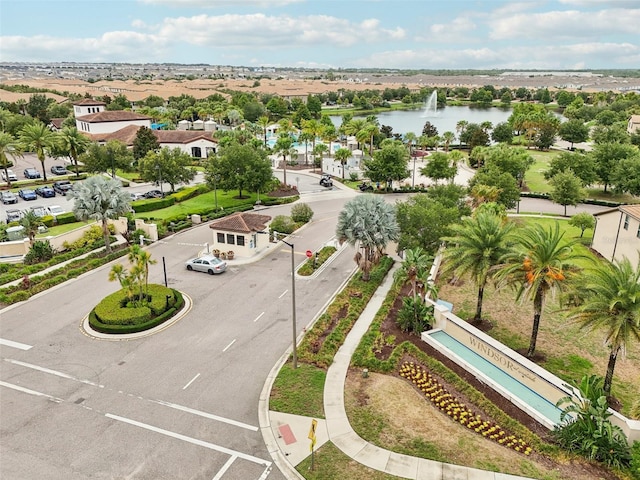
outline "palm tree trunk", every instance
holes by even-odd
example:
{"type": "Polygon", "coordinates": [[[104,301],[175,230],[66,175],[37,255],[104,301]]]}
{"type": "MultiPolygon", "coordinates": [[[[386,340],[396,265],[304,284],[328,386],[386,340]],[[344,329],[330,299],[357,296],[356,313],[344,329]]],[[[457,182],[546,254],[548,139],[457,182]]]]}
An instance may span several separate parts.
{"type": "Polygon", "coordinates": [[[606,394],[609,396],[611,392],[611,388],[613,376],[614,371],[618,353],[620,349],[619,347],[612,347],[609,357],[603,388],[606,394]]]}
{"type": "Polygon", "coordinates": [[[544,292],[539,289],[534,298],[534,314],[532,331],[530,340],[530,344],[527,352],[526,357],[529,358],[533,357],[535,350],[541,315],[544,296],[544,292]]]}
{"type": "Polygon", "coordinates": [[[284,166],[283,177],[283,181],[285,186],[287,185],[286,174],[287,172],[286,157],[287,156],[283,155],[283,162],[284,166]]]}
{"type": "Polygon", "coordinates": [[[108,223],[107,219],[103,219],[102,222],[103,233],[105,241],[105,248],[107,253],[111,253],[110,238],[110,236],[108,228],[108,223]]]}
{"type": "Polygon", "coordinates": [[[479,286],[478,291],[478,296],[477,301],[476,312],[473,321],[478,324],[481,323],[482,319],[482,308],[484,289],[484,284],[483,284],[479,286]]]}

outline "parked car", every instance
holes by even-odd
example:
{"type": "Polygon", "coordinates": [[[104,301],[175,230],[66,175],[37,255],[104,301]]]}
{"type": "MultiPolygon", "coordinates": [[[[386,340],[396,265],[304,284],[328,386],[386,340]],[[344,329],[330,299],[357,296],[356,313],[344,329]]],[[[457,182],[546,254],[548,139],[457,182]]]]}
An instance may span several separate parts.
{"type": "Polygon", "coordinates": [[[53,183],[53,189],[56,193],[64,196],[73,186],[71,182],[67,180],[60,180],[62,181],[57,181],[53,183]]]}
{"type": "Polygon", "coordinates": [[[130,193],[130,197],[131,201],[135,201],[139,200],[144,199],[146,198],[144,194],[140,193],[130,193]]]}
{"type": "Polygon", "coordinates": [[[37,216],[41,218],[49,214],[46,208],[42,206],[33,206],[35,207],[30,207],[30,210],[37,216]]]}
{"type": "Polygon", "coordinates": [[[13,204],[18,203],[18,198],[13,192],[9,191],[2,191],[1,196],[3,205],[4,204],[13,204]]]}
{"type": "Polygon", "coordinates": [[[25,178],[30,179],[36,179],[41,178],[41,175],[39,171],[34,168],[28,168],[23,171],[25,178]]]}
{"type": "Polygon", "coordinates": [[[222,273],[226,270],[227,264],[223,261],[213,255],[204,255],[199,257],[188,260],[185,264],[187,270],[191,271],[193,270],[208,273],[212,275],[222,273]]]}
{"type": "Polygon", "coordinates": [[[18,177],[17,176],[11,169],[7,169],[6,173],[3,168],[1,174],[2,176],[2,180],[7,182],[7,178],[9,181],[18,181],[18,177]]]}
{"type": "Polygon", "coordinates": [[[144,197],[148,199],[155,198],[162,198],[164,197],[164,193],[162,191],[158,190],[153,190],[146,192],[144,195],[144,197]]]}
{"type": "Polygon", "coordinates": [[[53,188],[52,188],[48,186],[42,186],[35,189],[36,194],[44,198],[50,198],[55,197],[56,193],[53,188]]]}
{"type": "Polygon", "coordinates": [[[52,205],[47,208],[48,212],[48,214],[54,217],[55,218],[57,218],[57,216],[67,212],[60,206],[58,205],[52,205]]]}
{"type": "Polygon", "coordinates": [[[36,200],[37,196],[35,192],[31,189],[20,189],[18,193],[19,196],[24,200],[36,200]]]}
{"type": "Polygon", "coordinates": [[[320,179],[319,184],[324,187],[332,187],[333,185],[331,175],[327,174],[323,174],[320,179]]]}
{"type": "Polygon", "coordinates": [[[53,165],[50,170],[52,171],[50,172],[56,175],[66,175],[68,172],[65,166],[55,165],[53,165]]]}
{"type": "Polygon", "coordinates": [[[12,210],[7,210],[6,215],[6,219],[7,223],[14,222],[18,222],[22,218],[22,214],[20,210],[14,209],[10,209],[12,210]]]}

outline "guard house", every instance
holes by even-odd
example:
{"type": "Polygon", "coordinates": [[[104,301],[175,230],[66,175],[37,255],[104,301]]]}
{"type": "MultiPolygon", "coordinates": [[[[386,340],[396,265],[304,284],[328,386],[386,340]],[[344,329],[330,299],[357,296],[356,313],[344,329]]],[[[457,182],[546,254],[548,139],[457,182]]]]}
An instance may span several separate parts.
{"type": "Polygon", "coordinates": [[[264,215],[248,212],[239,212],[216,220],[211,223],[210,227],[213,231],[213,241],[210,249],[222,252],[234,251],[235,256],[248,258],[255,255],[269,246],[270,240],[268,225],[272,218],[268,215],[264,215]]]}

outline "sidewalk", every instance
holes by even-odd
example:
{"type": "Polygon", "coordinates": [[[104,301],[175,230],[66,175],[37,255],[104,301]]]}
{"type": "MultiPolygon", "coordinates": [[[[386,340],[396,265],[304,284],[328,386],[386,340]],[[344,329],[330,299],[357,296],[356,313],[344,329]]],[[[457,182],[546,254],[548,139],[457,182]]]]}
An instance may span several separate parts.
{"type": "MultiPolygon", "coordinates": [[[[325,420],[318,419],[316,450],[329,440],[344,453],[359,463],[376,470],[402,478],[421,480],[522,480],[526,478],[453,465],[395,453],[368,443],[356,434],[349,423],[344,406],[344,386],[351,358],[361,339],[369,327],[393,283],[393,273],[399,266],[399,260],[388,274],[384,282],[377,290],[335,356],[333,364],[328,368],[324,390],[324,400],[325,420]]],[[[274,461],[287,479],[295,480],[304,479],[294,468],[310,454],[310,442],[307,438],[313,418],[269,411],[269,397],[272,385],[280,369],[290,355],[288,350],[274,367],[266,381],[260,397],[259,408],[259,421],[265,443],[274,461]]]]}

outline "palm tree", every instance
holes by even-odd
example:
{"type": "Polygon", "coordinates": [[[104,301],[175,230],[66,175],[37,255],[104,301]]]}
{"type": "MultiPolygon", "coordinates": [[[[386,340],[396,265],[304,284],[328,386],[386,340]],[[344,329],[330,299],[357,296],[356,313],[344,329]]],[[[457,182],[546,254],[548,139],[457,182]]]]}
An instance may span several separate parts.
{"type": "Polygon", "coordinates": [[[302,125],[302,133],[308,135],[312,142],[312,151],[314,151],[316,146],[316,139],[321,136],[325,128],[324,125],[314,118],[309,120],[303,120],[302,125]]]}
{"type": "Polygon", "coordinates": [[[274,150],[276,154],[282,154],[283,158],[283,183],[287,186],[286,172],[287,174],[287,167],[286,156],[290,154],[293,144],[293,140],[288,133],[281,133],[278,138],[274,146],[274,150]]]}
{"type": "Polygon", "coordinates": [[[7,187],[11,187],[11,182],[8,174],[9,158],[7,157],[11,156],[15,164],[16,157],[22,157],[23,155],[20,143],[14,139],[12,135],[4,131],[0,133],[0,167],[4,170],[7,183],[7,187]]]}
{"type": "Polygon", "coordinates": [[[86,152],[91,142],[88,138],[78,131],[76,127],[64,127],[59,135],[60,142],[63,148],[71,159],[76,171],[76,176],[79,176],[78,161],[78,157],[82,154],[86,152]]]}
{"type": "Polygon", "coordinates": [[[49,129],[44,123],[38,121],[32,124],[25,125],[19,133],[19,139],[23,149],[26,151],[31,151],[36,154],[42,166],[43,176],[43,181],[47,180],[46,170],[44,164],[47,152],[51,150],[55,145],[57,138],[56,134],[49,129]]]}
{"type": "Polygon", "coordinates": [[[379,133],[379,128],[376,124],[372,123],[368,123],[363,126],[361,130],[357,132],[356,137],[359,143],[366,144],[368,140],[369,145],[369,155],[371,158],[373,149],[374,139],[375,135],[379,133]]]}
{"type": "Polygon", "coordinates": [[[532,331],[529,345],[526,355],[529,359],[534,355],[542,311],[545,299],[548,293],[554,294],[563,289],[567,276],[575,272],[577,268],[573,262],[580,258],[589,258],[584,255],[577,253],[572,247],[577,244],[578,240],[565,241],[557,221],[554,228],[545,229],[540,223],[522,230],[515,240],[514,250],[504,256],[503,263],[497,266],[497,272],[496,276],[500,284],[506,284],[516,289],[517,293],[516,300],[528,299],[533,302],[534,313],[532,331]]]}
{"type": "Polygon", "coordinates": [[[28,210],[23,216],[20,223],[28,237],[31,245],[33,245],[36,236],[38,232],[38,227],[43,224],[41,218],[37,215],[31,210],[28,210]]]}
{"type": "Polygon", "coordinates": [[[319,155],[320,159],[320,167],[322,164],[322,160],[324,153],[325,153],[329,152],[329,148],[326,144],[322,143],[318,143],[315,147],[312,152],[312,153],[314,157],[314,170],[315,170],[317,163],[317,158],[319,155]]]}
{"type": "Polygon", "coordinates": [[[91,219],[101,222],[107,252],[111,252],[110,240],[108,226],[108,220],[125,214],[130,211],[130,196],[123,188],[119,181],[99,175],[95,175],[81,182],[76,182],[68,195],[74,200],[73,211],[76,217],[84,221],[91,219]]]}
{"type": "Polygon", "coordinates": [[[268,116],[264,115],[260,117],[259,118],[257,122],[258,125],[262,130],[264,142],[264,146],[266,149],[267,145],[267,128],[269,125],[270,121],[268,116]]]}
{"type": "Polygon", "coordinates": [[[640,341],[640,264],[634,269],[629,259],[625,257],[613,263],[601,263],[595,268],[589,269],[584,277],[584,283],[580,283],[580,294],[585,300],[572,311],[569,317],[580,323],[582,328],[597,329],[603,329],[610,352],[604,384],[605,392],[610,395],[614,371],[618,354],[630,344],[631,340],[640,341]]]}
{"type": "Polygon", "coordinates": [[[449,152],[449,147],[455,138],[455,134],[451,131],[447,131],[443,133],[442,138],[443,143],[445,152],[449,152]]]}
{"type": "MultiPolygon", "coordinates": [[[[465,120],[461,120],[457,122],[456,127],[456,131],[458,134],[458,139],[460,139],[463,134],[464,134],[469,124],[469,122],[465,120]]],[[[459,140],[458,144],[461,145],[461,141],[459,140]]]]}
{"type": "Polygon", "coordinates": [[[419,293],[423,301],[426,291],[428,274],[433,261],[433,257],[420,247],[413,249],[409,249],[405,251],[405,257],[401,266],[394,274],[394,283],[404,285],[408,283],[412,286],[409,295],[413,297],[419,293]]]}
{"type": "Polygon", "coordinates": [[[346,203],[339,215],[336,230],[336,234],[340,242],[346,242],[356,247],[357,252],[354,259],[362,272],[362,281],[369,281],[371,266],[379,261],[380,254],[386,247],[387,243],[398,240],[400,236],[400,229],[396,219],[395,208],[377,195],[366,194],[357,197],[346,203]],[[361,248],[364,252],[360,253],[361,248]]]}
{"type": "Polygon", "coordinates": [[[443,274],[452,273],[458,277],[469,274],[478,289],[476,310],[473,320],[478,325],[482,320],[482,310],[484,290],[487,282],[493,273],[493,268],[508,251],[508,243],[510,235],[514,227],[514,223],[505,223],[503,219],[490,213],[484,212],[472,217],[466,217],[460,224],[456,224],[451,227],[452,234],[442,239],[449,244],[443,254],[443,274]]]}
{"type": "MultiPolygon", "coordinates": [[[[343,132],[347,135],[353,136],[357,138],[358,133],[364,128],[367,123],[366,120],[360,118],[358,119],[353,119],[344,125],[343,132]]],[[[360,141],[358,141],[358,149],[360,149],[360,141]]]]}
{"type": "Polygon", "coordinates": [[[339,161],[340,161],[342,168],[342,179],[346,178],[345,177],[345,166],[346,164],[348,159],[352,156],[352,152],[347,148],[339,148],[335,153],[335,159],[339,161]]]}

